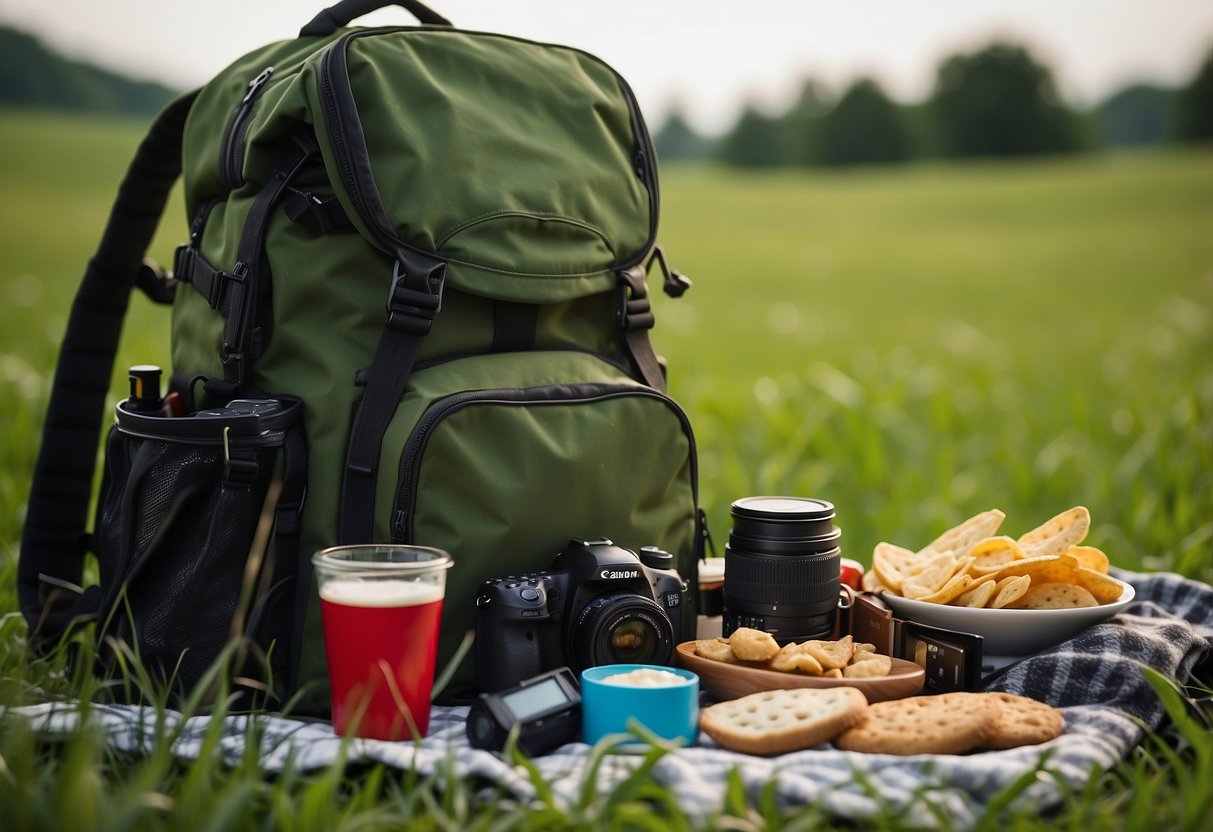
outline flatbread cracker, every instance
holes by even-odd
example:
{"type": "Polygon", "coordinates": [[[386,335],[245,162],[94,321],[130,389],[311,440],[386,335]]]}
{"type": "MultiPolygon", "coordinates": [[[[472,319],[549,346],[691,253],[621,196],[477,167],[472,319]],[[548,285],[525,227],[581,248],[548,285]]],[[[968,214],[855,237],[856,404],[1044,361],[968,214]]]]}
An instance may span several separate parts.
{"type": "Polygon", "coordinates": [[[841,686],[823,689],[802,688],[759,692],[710,706],[700,711],[700,729],[723,748],[755,755],[776,755],[811,747],[828,741],[857,722],[868,707],[866,698],[857,688],[841,686]]]}
{"type": "Polygon", "coordinates": [[[994,735],[1001,713],[1001,703],[995,698],[967,692],[952,692],[931,696],[919,696],[872,703],[857,724],[837,737],[834,744],[843,750],[902,755],[927,754],[960,754],[981,747],[994,735]]]}
{"type": "Polygon", "coordinates": [[[1001,706],[1001,713],[993,734],[985,741],[984,748],[992,750],[1000,750],[1046,742],[1059,736],[1064,728],[1064,718],[1061,711],[1037,700],[1004,692],[992,692],[985,695],[997,698],[1001,706]]]}

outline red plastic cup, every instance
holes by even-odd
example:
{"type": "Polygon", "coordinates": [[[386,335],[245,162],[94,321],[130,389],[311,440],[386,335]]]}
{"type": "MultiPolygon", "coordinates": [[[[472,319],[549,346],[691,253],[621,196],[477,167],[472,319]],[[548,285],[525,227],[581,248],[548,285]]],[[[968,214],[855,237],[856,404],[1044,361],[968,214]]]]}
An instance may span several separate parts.
{"type": "Polygon", "coordinates": [[[328,666],[334,731],[339,735],[388,740],[423,738],[427,733],[446,572],[453,562],[448,552],[429,547],[381,544],[333,547],[316,552],[312,560],[317,575],[328,666]]]}

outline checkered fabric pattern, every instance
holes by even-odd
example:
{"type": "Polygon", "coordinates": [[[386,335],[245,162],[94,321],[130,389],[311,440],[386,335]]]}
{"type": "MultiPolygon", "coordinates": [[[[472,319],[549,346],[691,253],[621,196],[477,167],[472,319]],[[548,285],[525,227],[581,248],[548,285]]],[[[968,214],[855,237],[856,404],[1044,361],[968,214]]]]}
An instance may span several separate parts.
{"type": "MultiPolygon", "coordinates": [[[[719,810],[729,773],[734,770],[754,800],[769,787],[784,807],[815,804],[835,814],[861,821],[892,812],[922,827],[972,827],[993,798],[1032,771],[1042,772],[1018,799],[1043,810],[1063,800],[1066,790],[1080,789],[1094,772],[1112,766],[1142,740],[1146,730],[1161,728],[1167,715],[1141,670],[1148,667],[1184,683],[1213,647],[1213,587],[1167,573],[1139,574],[1116,570],[1114,575],[1134,585],[1137,596],[1124,612],[1041,654],[1021,660],[986,680],[986,688],[1030,696],[1063,709],[1066,727],[1062,736],[1042,745],[959,756],[925,755],[905,757],[839,751],[827,745],[772,758],[756,758],[719,749],[704,735],[694,747],[676,749],[662,756],[647,775],[668,787],[691,818],[704,818],[719,810]]],[[[538,793],[527,770],[492,753],[471,748],[463,734],[467,707],[434,707],[429,736],[419,744],[363,740],[346,741],[346,758],[429,773],[454,765],[460,776],[528,802],[538,793]]],[[[343,743],[326,724],[268,716],[226,718],[219,751],[234,764],[244,755],[250,735],[260,739],[263,766],[271,772],[292,765],[296,770],[327,767],[340,758],[343,743]],[[256,731],[250,731],[248,719],[257,719],[256,731]]],[[[643,764],[642,754],[608,754],[594,767],[586,744],[571,743],[533,761],[557,802],[573,806],[592,772],[600,792],[612,789],[643,764]]],[[[154,737],[155,714],[136,707],[92,705],[87,717],[104,724],[113,747],[139,753],[154,737]]],[[[49,703],[17,709],[39,729],[50,733],[73,730],[82,713],[80,707],[49,703]]],[[[183,720],[173,752],[183,758],[197,758],[212,724],[203,716],[183,720]]]]}

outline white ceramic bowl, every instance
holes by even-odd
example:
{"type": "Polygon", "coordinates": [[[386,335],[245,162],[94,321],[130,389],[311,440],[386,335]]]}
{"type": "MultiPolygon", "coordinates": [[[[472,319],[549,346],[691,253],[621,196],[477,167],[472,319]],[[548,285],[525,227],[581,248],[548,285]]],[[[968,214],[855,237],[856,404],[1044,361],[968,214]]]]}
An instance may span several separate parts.
{"type": "Polygon", "coordinates": [[[898,618],[923,624],[982,636],[984,656],[1023,657],[1040,651],[1073,637],[1083,630],[1108,618],[1120,611],[1133,600],[1135,593],[1131,585],[1119,581],[1124,588],[1118,601],[1091,607],[1051,610],[995,609],[959,607],[907,599],[887,592],[880,595],[898,618]]]}

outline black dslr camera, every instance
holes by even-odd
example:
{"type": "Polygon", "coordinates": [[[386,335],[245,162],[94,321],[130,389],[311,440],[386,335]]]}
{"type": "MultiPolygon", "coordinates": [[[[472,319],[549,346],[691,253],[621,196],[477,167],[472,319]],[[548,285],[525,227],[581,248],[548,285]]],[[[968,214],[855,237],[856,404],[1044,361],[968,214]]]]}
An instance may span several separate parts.
{"type": "Polygon", "coordinates": [[[476,665],[478,685],[483,692],[497,691],[563,665],[577,673],[587,667],[615,663],[669,664],[680,637],[680,615],[688,587],[674,567],[672,554],[655,547],[643,547],[639,555],[606,539],[590,540],[573,539],[548,570],[488,580],[481,585],[476,602],[476,665]]]}

